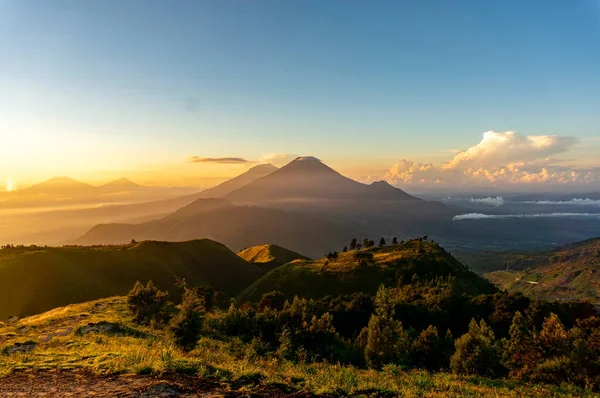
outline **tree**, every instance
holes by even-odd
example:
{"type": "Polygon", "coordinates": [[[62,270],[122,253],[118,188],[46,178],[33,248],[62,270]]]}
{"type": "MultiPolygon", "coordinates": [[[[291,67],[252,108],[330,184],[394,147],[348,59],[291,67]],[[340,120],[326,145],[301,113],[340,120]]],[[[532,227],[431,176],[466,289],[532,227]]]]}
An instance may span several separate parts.
{"type": "Polygon", "coordinates": [[[540,356],[534,344],[533,336],[524,317],[518,310],[514,315],[509,332],[510,338],[504,342],[503,352],[504,364],[507,368],[511,377],[522,378],[530,374],[535,367],[540,356]]]}
{"type": "Polygon", "coordinates": [[[397,237],[393,237],[392,242],[393,245],[397,245],[398,243],[397,237]]]}
{"type": "Polygon", "coordinates": [[[370,318],[367,330],[365,353],[365,357],[369,366],[380,369],[383,365],[391,363],[407,363],[411,341],[408,333],[402,328],[402,323],[394,318],[394,302],[391,295],[391,289],[385,288],[382,284],[378,291],[375,300],[376,309],[374,314],[370,318]]]}
{"type": "Polygon", "coordinates": [[[283,293],[279,291],[272,291],[272,292],[264,294],[261,299],[257,307],[262,310],[263,309],[268,308],[280,311],[284,308],[285,303],[286,299],[283,293]]]}
{"type": "Polygon", "coordinates": [[[152,322],[163,323],[169,320],[169,312],[168,293],[161,291],[155,287],[151,279],[145,287],[138,281],[129,293],[127,298],[128,306],[133,315],[134,321],[141,324],[149,324],[152,322]]]}
{"type": "Polygon", "coordinates": [[[364,246],[362,247],[368,248],[369,246],[369,239],[367,238],[366,237],[363,241],[362,245],[364,246]]]}
{"type": "Polygon", "coordinates": [[[428,328],[421,331],[417,339],[413,342],[411,352],[411,364],[417,368],[424,369],[431,371],[438,371],[448,365],[449,359],[449,354],[447,348],[446,340],[441,338],[436,327],[430,325],[428,328]]]}
{"type": "Polygon", "coordinates": [[[357,245],[357,239],[355,238],[353,238],[350,244],[350,250],[355,250],[357,245]]]}
{"type": "Polygon", "coordinates": [[[551,313],[543,322],[541,331],[537,337],[538,344],[544,357],[556,356],[560,356],[569,354],[570,350],[567,332],[563,324],[555,313],[551,313]]]}
{"type": "Polygon", "coordinates": [[[495,335],[483,319],[478,324],[473,318],[470,323],[468,332],[456,340],[455,344],[456,350],[452,356],[450,362],[451,368],[454,373],[468,375],[481,375],[490,377],[494,377],[501,374],[502,370],[496,346],[495,335]]]}
{"type": "Polygon", "coordinates": [[[175,343],[185,351],[191,351],[196,345],[201,333],[203,320],[201,315],[204,313],[205,305],[202,298],[198,297],[195,291],[186,288],[183,298],[180,311],[173,319],[170,326],[170,329],[174,337],[175,343]]]}
{"type": "Polygon", "coordinates": [[[343,251],[345,254],[348,250],[348,247],[346,246],[344,246],[343,251]]]}
{"type": "Polygon", "coordinates": [[[383,237],[380,239],[379,246],[380,247],[384,247],[386,244],[386,242],[384,238],[383,237]]]}
{"type": "Polygon", "coordinates": [[[371,248],[375,246],[375,242],[372,240],[371,239],[368,243],[368,247],[371,248]]]}
{"type": "Polygon", "coordinates": [[[356,250],[361,250],[362,248],[362,246],[359,242],[356,246],[356,250]]]}

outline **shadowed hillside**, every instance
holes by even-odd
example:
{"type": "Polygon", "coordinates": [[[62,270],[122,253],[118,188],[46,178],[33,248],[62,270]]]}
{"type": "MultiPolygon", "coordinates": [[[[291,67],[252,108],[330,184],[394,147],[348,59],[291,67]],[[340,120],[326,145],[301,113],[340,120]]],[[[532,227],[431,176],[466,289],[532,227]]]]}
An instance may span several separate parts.
{"type": "Polygon", "coordinates": [[[5,248],[0,251],[0,319],[15,315],[20,316],[37,313],[60,306],[99,298],[126,294],[136,280],[144,281],[153,280],[157,286],[173,291],[176,278],[185,278],[188,283],[198,286],[207,284],[230,295],[237,294],[260,276],[262,272],[256,266],[245,261],[220,243],[206,239],[194,241],[174,243],[148,241],[129,245],[105,247],[25,247],[5,248]]]}
{"type": "Polygon", "coordinates": [[[486,278],[500,287],[509,291],[520,292],[526,295],[539,298],[561,300],[587,299],[596,304],[600,304],[600,239],[592,239],[564,246],[550,251],[533,253],[513,253],[507,252],[501,253],[495,257],[488,254],[481,254],[473,259],[473,266],[490,269],[495,265],[497,269],[504,269],[485,274],[486,278]]]}
{"type": "Polygon", "coordinates": [[[280,291],[288,298],[292,298],[296,295],[309,298],[318,298],[330,295],[335,296],[360,292],[374,294],[381,284],[392,286],[410,284],[414,279],[428,280],[443,277],[456,277],[456,281],[464,291],[472,293],[489,293],[495,291],[493,285],[470,271],[438,245],[427,241],[412,240],[405,243],[391,246],[340,253],[338,259],[297,260],[277,268],[267,274],[255,282],[239,296],[240,301],[257,301],[266,293],[273,291],[280,291]]]}
{"type": "Polygon", "coordinates": [[[300,254],[276,245],[268,244],[269,245],[256,246],[243,250],[237,254],[247,261],[253,263],[259,267],[264,271],[269,271],[275,268],[295,260],[310,260],[309,258],[300,254]]]}
{"type": "Polygon", "coordinates": [[[271,243],[314,256],[320,256],[333,248],[340,247],[353,236],[349,228],[334,222],[316,216],[258,207],[234,206],[222,199],[200,199],[186,207],[162,219],[139,224],[114,224],[100,225],[93,228],[85,235],[76,241],[77,244],[122,244],[132,239],[146,240],[182,241],[191,239],[208,238],[221,242],[236,251],[252,246],[271,243]]]}

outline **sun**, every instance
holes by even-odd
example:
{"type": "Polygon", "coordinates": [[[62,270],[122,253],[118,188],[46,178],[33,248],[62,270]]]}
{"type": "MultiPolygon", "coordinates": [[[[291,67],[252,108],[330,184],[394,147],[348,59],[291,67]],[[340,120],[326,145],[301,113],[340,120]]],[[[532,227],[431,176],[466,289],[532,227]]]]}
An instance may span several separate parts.
{"type": "Polygon", "coordinates": [[[6,185],[5,190],[9,192],[15,190],[15,185],[12,179],[7,179],[6,181],[6,185]]]}

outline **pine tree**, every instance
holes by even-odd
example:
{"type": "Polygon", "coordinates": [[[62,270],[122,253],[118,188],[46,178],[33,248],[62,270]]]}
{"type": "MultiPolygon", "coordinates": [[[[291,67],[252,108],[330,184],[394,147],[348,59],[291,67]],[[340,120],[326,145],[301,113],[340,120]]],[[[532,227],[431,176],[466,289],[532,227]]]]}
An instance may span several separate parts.
{"type": "Polygon", "coordinates": [[[539,358],[539,354],[534,344],[533,336],[528,327],[527,321],[521,313],[517,311],[514,316],[509,332],[510,338],[505,341],[503,353],[504,363],[508,370],[511,377],[522,378],[530,374],[535,367],[539,358]]]}
{"type": "Polygon", "coordinates": [[[174,337],[175,343],[185,351],[191,351],[196,345],[201,333],[203,320],[202,315],[206,306],[203,299],[199,297],[194,290],[185,288],[185,291],[179,314],[172,320],[170,329],[174,337]]]}
{"type": "Polygon", "coordinates": [[[392,242],[393,245],[397,245],[398,243],[397,237],[393,237],[392,242]]]}
{"type": "Polygon", "coordinates": [[[383,237],[380,239],[379,246],[380,247],[384,247],[386,244],[386,242],[384,238],[383,237]]]}
{"type": "Polygon", "coordinates": [[[566,329],[558,317],[555,313],[552,313],[543,321],[542,328],[537,337],[538,344],[545,358],[546,357],[568,355],[570,351],[568,338],[566,329]]]}
{"type": "Polygon", "coordinates": [[[381,286],[378,291],[375,300],[376,307],[375,314],[372,315],[367,328],[367,343],[365,349],[365,357],[369,366],[376,368],[380,368],[384,365],[390,363],[406,363],[407,361],[411,342],[408,333],[404,330],[400,321],[394,319],[394,304],[391,294],[391,290],[381,286]]]}
{"type": "Polygon", "coordinates": [[[496,346],[495,335],[483,319],[478,324],[473,318],[470,323],[468,332],[455,341],[456,350],[451,359],[451,368],[454,373],[469,375],[482,375],[490,377],[498,376],[502,370],[496,346]]]}
{"type": "Polygon", "coordinates": [[[353,238],[350,244],[350,250],[355,250],[357,245],[357,239],[355,238],[353,238]]]}

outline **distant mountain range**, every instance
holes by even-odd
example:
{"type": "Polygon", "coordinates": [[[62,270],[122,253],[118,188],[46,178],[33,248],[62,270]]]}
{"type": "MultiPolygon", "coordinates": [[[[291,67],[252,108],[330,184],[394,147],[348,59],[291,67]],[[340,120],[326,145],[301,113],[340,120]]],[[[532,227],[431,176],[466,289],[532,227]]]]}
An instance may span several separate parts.
{"type": "MultiPolygon", "coordinates": [[[[420,221],[435,220],[452,214],[451,210],[439,202],[427,202],[412,196],[384,182],[379,182],[368,185],[360,183],[343,176],[313,157],[300,157],[280,169],[270,165],[258,166],[239,176],[207,191],[185,197],[190,203],[157,220],[138,224],[118,224],[98,225],[74,242],[80,244],[114,244],[147,239],[174,241],[202,238],[209,238],[221,241],[236,251],[251,246],[270,243],[279,245],[313,256],[319,256],[335,248],[340,249],[354,237],[360,237],[365,234],[372,238],[392,233],[405,227],[416,229],[410,224],[420,221]]],[[[182,205],[182,197],[176,202],[182,205]]],[[[413,229],[405,233],[414,234],[413,229]]]]}

